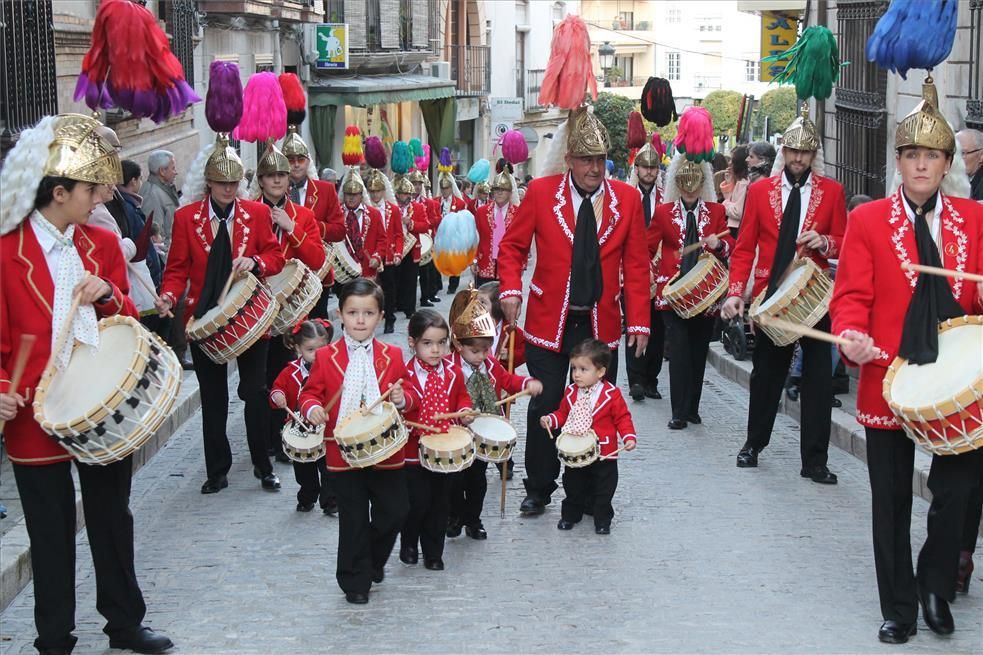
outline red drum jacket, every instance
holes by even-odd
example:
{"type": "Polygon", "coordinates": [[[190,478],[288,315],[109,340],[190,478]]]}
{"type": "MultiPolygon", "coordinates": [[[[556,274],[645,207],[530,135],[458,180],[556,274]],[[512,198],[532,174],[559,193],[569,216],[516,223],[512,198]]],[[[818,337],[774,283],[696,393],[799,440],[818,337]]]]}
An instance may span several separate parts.
{"type": "MultiPolygon", "coordinates": [[[[498,279],[498,271],[497,260],[492,259],[492,240],[494,231],[495,213],[496,204],[491,201],[479,207],[475,216],[477,230],[479,237],[479,243],[476,257],[478,276],[488,278],[498,279]]],[[[506,232],[514,220],[518,210],[517,206],[510,203],[506,205],[505,226],[506,232]]]]}
{"type": "MultiPolygon", "coordinates": [[[[379,262],[383,262],[387,248],[387,235],[381,212],[367,204],[363,204],[363,218],[361,227],[363,246],[359,260],[363,277],[374,279],[379,272],[370,265],[370,260],[375,257],[379,262]]],[[[348,246],[347,234],[342,237],[342,242],[348,246]]],[[[347,207],[344,211],[347,217],[347,207]]]]}
{"type": "Polygon", "coordinates": [[[320,236],[318,225],[312,212],[304,207],[287,200],[285,211],[295,224],[293,230],[289,235],[282,231],[277,235],[276,225],[272,228],[278,239],[284,259],[298,259],[316,273],[323,266],[325,259],[325,253],[320,236]]]}
{"type": "MultiPolygon", "coordinates": [[[[626,403],[619,389],[609,382],[602,381],[602,388],[598,399],[592,411],[593,418],[592,428],[597,435],[601,457],[612,455],[612,459],[617,459],[618,437],[624,442],[637,440],[634,424],[626,403]]],[[[559,408],[546,416],[552,429],[558,437],[578,397],[579,391],[577,385],[569,385],[566,389],[559,408]]]]}
{"type": "Polygon", "coordinates": [[[395,266],[395,260],[397,257],[402,258],[402,253],[404,245],[404,238],[401,219],[401,213],[397,205],[388,201],[384,201],[383,207],[384,211],[380,210],[385,230],[385,247],[383,255],[384,264],[387,266],[395,266]]]}
{"type": "MultiPolygon", "coordinates": [[[[471,400],[466,388],[463,373],[458,365],[454,363],[449,356],[443,359],[444,373],[446,379],[449,405],[449,413],[472,408],[471,400]]],[[[406,366],[408,379],[414,396],[420,400],[412,409],[404,412],[407,420],[418,422],[421,406],[425,399],[424,392],[424,386],[416,374],[415,365],[415,357],[411,357],[406,366]]],[[[406,465],[420,465],[419,440],[423,434],[419,429],[413,428],[409,430],[409,439],[403,450],[406,465]]]]}

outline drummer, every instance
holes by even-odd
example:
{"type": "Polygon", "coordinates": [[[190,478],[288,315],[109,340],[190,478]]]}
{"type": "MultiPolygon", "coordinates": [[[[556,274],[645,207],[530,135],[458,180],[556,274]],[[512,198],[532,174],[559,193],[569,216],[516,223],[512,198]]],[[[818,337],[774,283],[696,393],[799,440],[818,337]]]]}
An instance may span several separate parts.
{"type": "Polygon", "coordinates": [[[416,310],[416,286],[420,274],[419,267],[422,252],[420,235],[429,232],[428,212],[424,203],[413,201],[415,190],[413,183],[405,176],[397,176],[394,181],[394,190],[401,217],[404,236],[410,234],[417,240],[411,252],[405,257],[398,268],[397,297],[397,308],[409,319],[416,310]]]}
{"type": "MultiPolygon", "coordinates": [[[[75,339],[95,346],[99,340],[98,318],[119,314],[139,318],[128,296],[127,270],[115,236],[107,230],[86,226],[99,186],[117,184],[123,176],[116,149],[98,134],[99,122],[74,114],[44,118],[36,127],[23,131],[0,171],[0,388],[0,418],[28,530],[34,586],[35,646],[40,652],[70,652],[75,645],[76,509],[71,464],[73,457],[38,425],[29,401],[48,362],[55,337],[67,320],[71,322],[67,340],[53,362],[58,370],[67,366],[75,339]],[[36,336],[17,389],[9,387],[24,335],[36,336]],[[69,316],[73,295],[79,298],[80,309],[69,316]]],[[[163,652],[173,645],[169,638],[141,625],[147,610],[137,580],[134,562],[134,522],[128,506],[133,463],[130,457],[104,466],[76,463],[86,525],[98,590],[97,609],[105,618],[110,647],[145,653],[163,652]]]]}
{"type": "MultiPolygon", "coordinates": [[[[240,199],[237,195],[244,175],[243,165],[236,152],[220,134],[206,162],[202,178],[186,178],[184,198],[189,202],[175,213],[171,246],[164,271],[158,310],[169,311],[188,285],[187,312],[198,320],[217,305],[229,275],[250,273],[261,278],[279,273],[284,265],[283,252],[273,233],[271,211],[267,204],[240,199]]],[[[232,465],[232,454],[226,430],[229,404],[227,364],[215,364],[199,345],[191,342],[190,347],[201,394],[202,428],[207,479],[201,487],[201,494],[214,494],[228,486],[227,475],[232,465]]],[[[238,397],[244,401],[246,434],[254,473],[264,490],[277,491],[281,485],[268,456],[270,417],[265,388],[269,339],[261,339],[237,357],[238,397]]]]}
{"type": "MultiPolygon", "coordinates": [[[[270,209],[273,231],[285,260],[297,259],[315,272],[321,269],[326,259],[317,222],[311,210],[290,200],[288,196],[290,163],[271,141],[257,165],[252,195],[270,209]]],[[[279,372],[296,356],[280,339],[270,339],[266,367],[266,386],[270,389],[279,372]]],[[[280,430],[286,419],[286,412],[275,408],[271,413],[270,446],[278,462],[290,462],[283,453],[280,430]]]]}
{"type": "MultiPolygon", "coordinates": [[[[428,228],[427,233],[432,239],[435,235],[441,216],[427,190],[429,183],[427,176],[421,170],[415,169],[408,174],[407,178],[412,182],[414,189],[414,202],[418,203],[424,207],[428,218],[428,228]]],[[[439,302],[438,292],[442,286],[442,278],[432,262],[432,261],[419,265],[420,307],[430,307],[439,302]]]]}
{"type": "Polygon", "coordinates": [[[401,214],[392,188],[383,171],[374,168],[369,171],[365,185],[369,195],[367,204],[380,212],[385,233],[385,245],[383,251],[383,268],[377,277],[385,295],[384,334],[393,334],[396,320],[398,268],[402,263],[404,247],[404,235],[401,214]]]}
{"type": "Polygon", "coordinates": [[[479,240],[476,262],[473,268],[476,287],[498,280],[498,257],[500,244],[508,227],[514,221],[519,205],[517,183],[511,170],[511,165],[506,163],[500,173],[496,174],[491,186],[492,192],[492,202],[483,203],[476,211],[475,218],[479,240]]]}
{"type": "Polygon", "coordinates": [[[349,253],[361,267],[362,276],[374,280],[383,266],[383,258],[387,248],[387,237],[386,228],[379,210],[365,203],[366,189],[356,167],[350,167],[342,180],[341,188],[343,195],[345,223],[346,229],[345,244],[349,253]]]}
{"type": "MultiPolygon", "coordinates": [[[[772,296],[797,255],[810,257],[820,268],[829,269],[828,260],[838,256],[846,221],[845,197],[842,185],[825,175],[823,153],[818,129],[806,114],[795,119],[785,132],[783,144],[769,178],[760,180],[749,188],[740,232],[730,263],[728,297],[721,312],[724,319],[744,316],[743,296],[753,272],[754,291],[763,290],[765,299],[772,296]]],[[[821,484],[836,484],[837,478],[827,467],[829,438],[831,429],[832,363],[828,343],[806,337],[799,340],[803,353],[803,370],[801,386],[801,476],[821,484]]],[[[737,467],[757,467],[759,454],[769,443],[794,346],[776,346],[767,335],[759,331],[754,348],[746,440],[737,457],[737,467]]],[[[821,330],[829,330],[829,319],[826,315],[815,326],[821,330]]]]}
{"type": "Polygon", "coordinates": [[[668,340],[672,417],[668,424],[670,430],[686,429],[687,424],[702,424],[699,408],[709,345],[715,319],[715,307],[689,319],[681,318],[663,297],[663,291],[668,281],[687,274],[696,264],[702,252],[726,261],[734,242],[727,229],[725,209],[716,203],[711,168],[709,162],[697,163],[689,161],[684,153],[676,153],[667,173],[666,203],[659,205],[648,229],[649,255],[654,257],[661,247],[660,267],[654,303],[659,310],[668,340]],[[685,247],[692,247],[691,253],[681,254],[685,247]]]}
{"type": "Polygon", "coordinates": [[[983,274],[983,206],[962,197],[964,181],[950,173],[955,149],[955,135],[938,109],[936,88],[930,83],[924,86],[922,102],[898,125],[895,138],[901,185],[890,197],[862,205],[852,212],[839,263],[831,306],[833,332],[851,341],[840,349],[849,364],[861,366],[856,419],[865,426],[868,470],[871,484],[874,557],[883,622],[878,635],[882,642],[903,643],[916,632],[919,600],[928,626],[939,635],[955,630],[948,603],[953,601],[964,515],[975,483],[983,472],[983,448],[959,455],[934,455],[927,485],[932,494],[925,542],[917,560],[917,576],[912,571],[910,524],[915,443],[907,437],[881,394],[886,369],[898,355],[914,365],[936,362],[939,350],[938,323],[949,318],[983,311],[983,284],[902,270],[902,263],[909,262],[983,274]]]}
{"type": "MultiPolygon", "coordinates": [[[[501,397],[527,390],[533,397],[542,392],[542,383],[532,378],[508,372],[492,355],[491,350],[496,331],[494,319],[485,307],[477,290],[461,290],[455,297],[450,310],[452,345],[451,361],[460,367],[465,379],[465,385],[474,408],[485,414],[501,415],[504,410],[495,404],[501,397]]],[[[458,537],[463,529],[470,538],[480,540],[488,538],[481,519],[481,513],[487,489],[486,473],[487,461],[476,459],[466,470],[452,474],[450,511],[446,537],[458,537]]]]}

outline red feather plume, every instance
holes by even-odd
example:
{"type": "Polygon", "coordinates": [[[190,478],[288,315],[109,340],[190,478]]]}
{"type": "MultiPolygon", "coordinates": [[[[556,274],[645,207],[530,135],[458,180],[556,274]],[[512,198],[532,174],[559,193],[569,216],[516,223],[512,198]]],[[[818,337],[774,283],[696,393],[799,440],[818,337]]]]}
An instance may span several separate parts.
{"type": "Polygon", "coordinates": [[[640,148],[646,144],[646,132],[641,114],[636,111],[632,111],[629,116],[627,130],[627,147],[635,149],[640,148]]]}
{"type": "Polygon", "coordinates": [[[589,90],[592,99],[596,100],[597,94],[596,80],[593,73],[590,51],[590,40],[586,24],[579,16],[571,14],[556,26],[553,33],[550,57],[545,71],[539,96],[539,101],[542,106],[554,106],[568,110],[575,109],[583,104],[585,92],[589,90]]]}
{"type": "Polygon", "coordinates": [[[298,125],[303,122],[306,116],[307,98],[302,83],[295,73],[284,73],[278,76],[279,85],[280,84],[288,114],[288,124],[293,125],[298,125]]]}

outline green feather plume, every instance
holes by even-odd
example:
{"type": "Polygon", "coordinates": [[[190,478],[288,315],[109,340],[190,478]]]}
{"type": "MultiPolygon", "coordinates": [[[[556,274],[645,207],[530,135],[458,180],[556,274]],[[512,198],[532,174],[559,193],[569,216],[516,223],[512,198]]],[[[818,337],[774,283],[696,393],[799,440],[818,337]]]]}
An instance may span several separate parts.
{"type": "Polygon", "coordinates": [[[784,70],[773,78],[780,84],[794,84],[799,99],[815,98],[823,101],[831,96],[834,84],[838,81],[841,65],[839,58],[838,47],[832,32],[824,26],[813,26],[806,29],[793,47],[781,54],[763,58],[762,62],[788,61],[784,70]]]}

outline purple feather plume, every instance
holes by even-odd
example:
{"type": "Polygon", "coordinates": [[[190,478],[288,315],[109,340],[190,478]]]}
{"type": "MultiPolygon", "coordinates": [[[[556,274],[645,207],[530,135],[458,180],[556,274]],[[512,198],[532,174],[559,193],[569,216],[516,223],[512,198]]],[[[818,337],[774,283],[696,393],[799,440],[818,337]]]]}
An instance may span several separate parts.
{"type": "Polygon", "coordinates": [[[378,136],[369,136],[364,143],[364,155],[366,163],[371,167],[377,169],[384,169],[387,163],[387,156],[384,145],[378,136]]]}
{"type": "Polygon", "coordinates": [[[207,121],[212,130],[218,133],[230,133],[238,124],[241,118],[243,109],[243,90],[238,67],[235,63],[217,60],[212,62],[210,69],[209,85],[206,97],[205,113],[207,121]]]}

